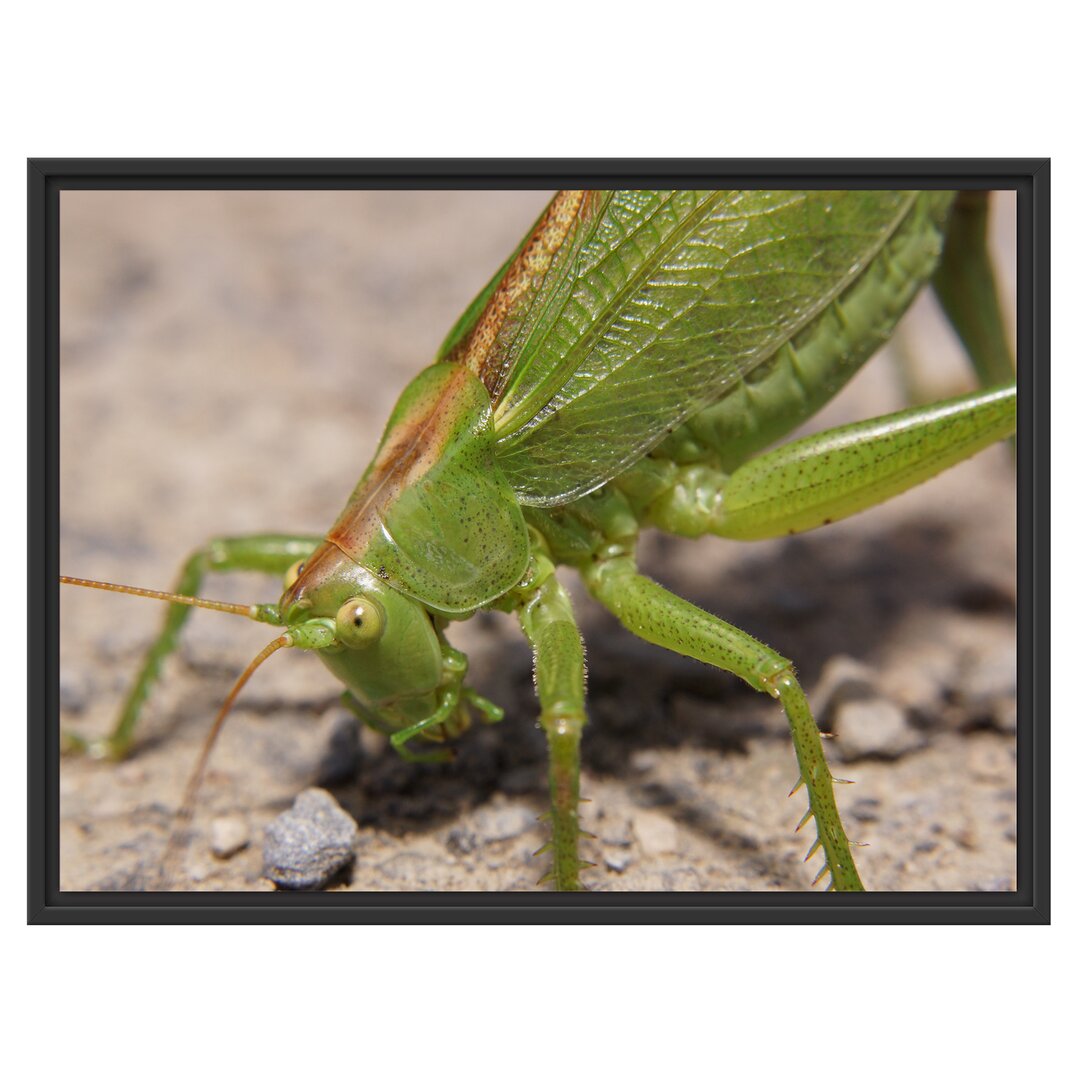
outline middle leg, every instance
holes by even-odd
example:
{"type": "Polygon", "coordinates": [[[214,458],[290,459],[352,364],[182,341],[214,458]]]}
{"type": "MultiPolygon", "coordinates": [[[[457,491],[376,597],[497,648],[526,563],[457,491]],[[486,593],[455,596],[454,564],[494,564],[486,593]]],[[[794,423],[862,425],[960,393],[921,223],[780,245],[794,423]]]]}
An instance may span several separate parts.
{"type": "Polygon", "coordinates": [[[548,740],[552,841],[537,852],[553,852],[553,868],[541,881],[553,880],[558,891],[580,891],[580,869],[593,865],[580,859],[578,848],[581,831],[578,818],[580,771],[580,740],[586,720],[584,650],[568,595],[556,578],[550,561],[541,556],[535,556],[539,569],[530,586],[523,590],[517,612],[520,623],[534,651],[536,691],[541,705],[540,723],[548,740]]]}

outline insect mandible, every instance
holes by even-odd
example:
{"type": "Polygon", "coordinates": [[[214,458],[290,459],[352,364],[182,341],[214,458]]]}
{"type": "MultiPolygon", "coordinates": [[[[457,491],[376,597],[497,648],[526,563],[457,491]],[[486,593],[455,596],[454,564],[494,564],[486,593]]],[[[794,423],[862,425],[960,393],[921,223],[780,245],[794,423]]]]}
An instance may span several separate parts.
{"type": "MultiPolygon", "coordinates": [[[[728,666],[788,706],[819,815],[805,829],[825,821],[826,876],[840,889],[859,885],[801,693],[785,659],[636,575],[632,563],[634,534],[644,524],[686,534],[713,530],[740,538],[792,532],[844,515],[906,485],[879,467],[860,470],[874,490],[859,496],[843,483],[835,500],[791,511],[808,486],[792,478],[820,465],[824,453],[800,459],[763,458],[729,485],[721,481],[835,393],[847,372],[838,372],[838,353],[851,371],[874,349],[934,268],[950,203],[942,193],[681,193],[562,193],[524,246],[475,324],[451,336],[440,365],[423,373],[406,392],[361,498],[364,513],[343,515],[319,558],[274,539],[213,549],[238,564],[283,570],[301,560],[309,577],[328,565],[348,570],[349,586],[326,602],[301,579],[276,612],[292,620],[293,646],[314,647],[352,686],[367,721],[396,738],[406,753],[442,754],[442,739],[490,709],[471,693],[460,659],[442,637],[443,626],[482,607],[504,608],[520,619],[537,655],[543,725],[552,745],[554,884],[569,889],[579,885],[576,755],[585,710],[580,640],[563,586],[549,571],[554,562],[575,564],[593,593],[636,633],[728,666]],[[713,399],[712,428],[672,430],[713,399]],[[401,654],[400,640],[409,640],[406,667],[391,676],[386,657],[401,654]],[[754,425],[746,421],[746,400],[754,396],[768,403],[754,425]],[[349,647],[347,607],[363,625],[349,647]],[[792,366],[817,362],[818,370],[793,381],[792,366]]],[[[924,476],[1010,432],[1014,407],[1006,393],[953,409],[948,418],[916,426],[907,453],[924,476]],[[957,424],[973,430],[971,446],[958,450],[957,424]]],[[[287,442],[319,438],[286,415],[287,442]]]]}

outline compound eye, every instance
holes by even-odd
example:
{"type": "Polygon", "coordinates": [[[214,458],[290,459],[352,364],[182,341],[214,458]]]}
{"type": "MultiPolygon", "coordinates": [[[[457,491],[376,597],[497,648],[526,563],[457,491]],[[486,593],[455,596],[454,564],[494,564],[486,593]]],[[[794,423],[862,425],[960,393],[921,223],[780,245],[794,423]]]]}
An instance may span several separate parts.
{"type": "Polygon", "coordinates": [[[385,628],[385,617],[380,605],[372,599],[361,597],[355,597],[341,606],[336,617],[336,629],[338,640],[344,645],[350,648],[363,648],[372,644],[380,638],[385,628]]]}
{"type": "Polygon", "coordinates": [[[285,574],[284,581],[284,586],[287,590],[294,585],[305,568],[305,564],[304,560],[299,560],[288,568],[285,574]]]}

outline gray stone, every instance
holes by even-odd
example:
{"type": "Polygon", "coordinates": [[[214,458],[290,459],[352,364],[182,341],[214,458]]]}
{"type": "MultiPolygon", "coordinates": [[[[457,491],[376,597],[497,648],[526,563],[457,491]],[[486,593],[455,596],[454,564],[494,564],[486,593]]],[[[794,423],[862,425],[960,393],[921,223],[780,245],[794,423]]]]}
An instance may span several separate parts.
{"type": "Polygon", "coordinates": [[[480,840],[474,832],[464,827],[454,827],[447,836],[446,843],[448,850],[457,855],[467,855],[476,850],[480,845],[480,840]]]}
{"type": "Polygon", "coordinates": [[[877,674],[873,669],[846,655],[838,655],[831,658],[823,667],[821,676],[810,698],[811,710],[822,730],[832,730],[835,722],[835,712],[845,702],[876,697],[880,695],[877,674]]]}
{"type": "Polygon", "coordinates": [[[300,793],[291,809],[282,814],[267,826],[263,855],[263,874],[281,888],[294,889],[315,889],[324,886],[354,859],[354,846],[359,836],[358,826],[329,793],[321,789],[312,788],[300,793]]]}
{"type": "Polygon", "coordinates": [[[496,805],[483,808],[475,814],[473,822],[477,834],[487,843],[502,841],[519,836],[532,828],[536,821],[535,813],[527,807],[518,805],[496,805]]]}
{"type": "Polygon", "coordinates": [[[837,737],[833,746],[837,755],[844,761],[849,762],[868,757],[894,759],[926,745],[926,737],[908,725],[904,711],[896,704],[884,698],[878,697],[859,700],[850,700],[838,705],[833,716],[833,727],[837,737]]]}
{"type": "Polygon", "coordinates": [[[1015,731],[1015,706],[1017,690],[1016,642],[1010,637],[1003,641],[981,649],[970,657],[963,670],[958,688],[963,702],[969,713],[988,717],[999,730],[1015,731]]]}
{"type": "Polygon", "coordinates": [[[73,673],[61,669],[59,680],[59,702],[62,710],[75,714],[83,712],[90,697],[91,689],[89,676],[84,673],[73,673]]]}
{"type": "Polygon", "coordinates": [[[213,853],[219,859],[227,859],[247,847],[250,841],[250,832],[246,821],[238,816],[221,816],[213,820],[210,825],[210,846],[213,853]]]}
{"type": "Polygon", "coordinates": [[[647,810],[635,812],[632,823],[632,827],[644,854],[651,856],[677,852],[679,844],[678,827],[670,818],[658,812],[647,810]]]}

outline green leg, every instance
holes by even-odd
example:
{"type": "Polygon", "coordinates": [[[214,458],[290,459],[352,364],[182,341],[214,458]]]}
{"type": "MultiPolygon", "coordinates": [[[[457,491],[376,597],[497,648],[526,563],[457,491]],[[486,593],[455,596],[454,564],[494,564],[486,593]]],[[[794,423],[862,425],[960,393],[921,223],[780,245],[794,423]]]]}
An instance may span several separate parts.
{"type": "Polygon", "coordinates": [[[799,828],[814,817],[818,835],[806,858],[823,848],[826,862],[814,883],[830,873],[830,887],[842,891],[862,891],[863,887],[834,801],[833,779],[823,753],[820,734],[790,662],[749,635],[670,592],[652,580],[638,573],[632,555],[620,555],[591,564],[582,570],[588,590],[632,632],[650,642],[729,671],[781,702],[790,724],[799,770],[799,786],[807,786],[810,807],[799,828]]]}
{"type": "Polygon", "coordinates": [[[490,701],[471,688],[464,688],[463,693],[466,700],[479,714],[484,723],[492,724],[501,722],[505,716],[505,710],[501,707],[490,701]]]}
{"type": "MultiPolygon", "coordinates": [[[[321,542],[320,538],[267,534],[238,538],[219,538],[210,541],[187,559],[172,591],[180,595],[197,596],[207,572],[254,571],[281,576],[295,562],[310,555],[321,542]]],[[[148,653],[141,669],[125,701],[118,721],[112,733],[104,739],[89,741],[73,734],[64,734],[65,750],[84,751],[92,756],[121,759],[129,752],[134,729],[144,702],[159,676],[163,661],[177,646],[180,631],[193,609],[186,605],[170,604],[166,612],[161,631],[148,653]]]]}
{"type": "Polygon", "coordinates": [[[724,485],[715,534],[740,539],[756,539],[798,532],[827,524],[888,500],[1014,432],[1016,420],[1016,389],[1012,385],[841,427],[782,446],[739,467],[724,485]]]}
{"type": "Polygon", "coordinates": [[[342,693],[342,701],[364,724],[381,734],[388,736],[395,751],[406,761],[422,763],[438,763],[453,760],[453,751],[446,749],[423,752],[411,751],[406,744],[412,739],[441,725],[448,725],[458,714],[465,722],[450,730],[451,735],[459,733],[467,722],[460,707],[462,699],[479,713],[485,723],[501,722],[505,715],[504,710],[473,690],[462,685],[468,669],[468,662],[465,655],[443,640],[443,683],[438,689],[438,703],[434,712],[424,719],[405,728],[395,730],[374,710],[367,707],[349,691],[342,693]]]}
{"type": "Polygon", "coordinates": [[[404,729],[392,730],[374,710],[368,708],[348,690],[341,695],[341,702],[354,713],[362,723],[380,734],[388,737],[393,748],[404,760],[415,763],[444,763],[452,760],[452,751],[444,749],[421,753],[412,751],[405,745],[410,739],[451,718],[459,702],[458,691],[452,687],[444,687],[439,693],[439,705],[429,717],[404,729]]]}
{"type": "Polygon", "coordinates": [[[706,532],[727,538],[751,540],[796,533],[827,524],[886,501],[1014,432],[1016,420],[1015,384],[840,427],[789,443],[748,461],[726,478],[707,470],[692,484],[675,484],[647,510],[647,521],[675,534],[696,536],[706,532]]]}
{"type": "Polygon", "coordinates": [[[578,851],[580,829],[578,818],[581,733],[586,721],[584,651],[568,595],[555,577],[547,559],[537,559],[543,565],[542,580],[526,593],[517,611],[522,628],[534,651],[536,688],[541,707],[540,724],[547,737],[549,752],[549,783],[551,803],[552,841],[537,852],[553,852],[553,868],[541,881],[553,880],[558,891],[580,891],[579,871],[590,864],[581,860],[578,851]]]}
{"type": "Polygon", "coordinates": [[[993,269],[987,248],[988,192],[959,192],[952,214],[941,261],[933,281],[935,291],[946,314],[961,340],[984,387],[999,385],[1015,378],[1015,365],[998,298],[993,269]]]}
{"type": "Polygon", "coordinates": [[[441,643],[443,658],[443,681],[438,691],[438,705],[431,715],[412,725],[389,734],[391,745],[404,759],[412,762],[431,763],[446,762],[453,759],[454,752],[448,749],[420,752],[411,751],[406,744],[414,737],[442,725],[449,725],[456,715],[459,719],[458,725],[447,728],[451,737],[464,730],[468,723],[468,716],[461,706],[461,698],[477,710],[485,722],[494,723],[503,719],[505,711],[475,691],[464,687],[463,682],[468,670],[468,658],[443,639],[441,643]]]}
{"type": "Polygon", "coordinates": [[[460,684],[441,688],[439,695],[439,703],[436,711],[426,718],[408,727],[395,732],[390,737],[391,744],[397,753],[407,761],[422,763],[435,763],[451,761],[453,757],[453,751],[446,749],[418,752],[410,750],[406,744],[412,738],[438,725],[446,723],[458,709],[460,701],[460,684]]]}

